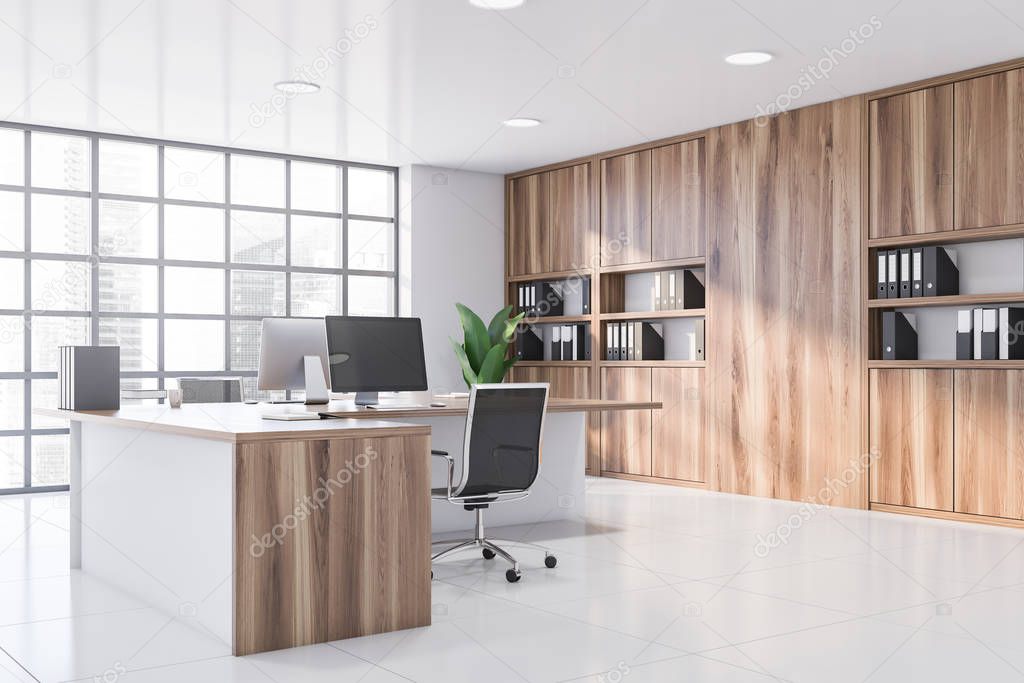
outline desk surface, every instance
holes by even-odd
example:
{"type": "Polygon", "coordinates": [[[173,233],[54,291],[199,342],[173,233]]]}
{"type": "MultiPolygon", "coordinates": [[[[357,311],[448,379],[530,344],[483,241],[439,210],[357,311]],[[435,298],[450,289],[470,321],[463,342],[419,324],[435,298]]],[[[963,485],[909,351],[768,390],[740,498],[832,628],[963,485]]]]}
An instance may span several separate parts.
{"type": "MultiPolygon", "coordinates": [[[[128,406],[117,411],[70,411],[47,408],[32,409],[36,414],[76,421],[97,423],[232,442],[354,438],[366,438],[378,436],[408,436],[430,434],[430,426],[400,422],[401,418],[446,417],[465,416],[468,412],[468,400],[464,398],[435,399],[448,405],[442,408],[426,407],[379,411],[356,406],[351,400],[332,401],[326,405],[313,406],[228,403],[187,404],[175,410],[165,405],[128,406]],[[266,412],[326,412],[343,419],[292,421],[266,420],[261,417],[266,412]]],[[[661,403],[578,399],[549,399],[548,412],[589,412],[611,410],[631,410],[661,408],[661,403]]],[[[423,399],[414,394],[410,398],[383,400],[382,405],[430,403],[430,396],[423,399]]]]}

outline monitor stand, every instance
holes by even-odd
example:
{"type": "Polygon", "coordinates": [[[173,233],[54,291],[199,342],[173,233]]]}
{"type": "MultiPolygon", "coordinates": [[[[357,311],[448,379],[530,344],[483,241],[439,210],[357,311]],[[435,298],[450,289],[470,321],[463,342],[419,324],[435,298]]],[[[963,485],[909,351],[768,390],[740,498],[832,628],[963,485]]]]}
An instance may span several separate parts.
{"type": "Polygon", "coordinates": [[[374,391],[375,392],[356,392],[355,399],[355,404],[361,406],[366,406],[377,405],[379,402],[379,393],[374,391]]]}
{"type": "Polygon", "coordinates": [[[308,405],[321,404],[327,404],[329,401],[329,395],[325,377],[321,360],[319,356],[311,355],[306,355],[304,359],[305,389],[305,399],[304,403],[308,405]]]}

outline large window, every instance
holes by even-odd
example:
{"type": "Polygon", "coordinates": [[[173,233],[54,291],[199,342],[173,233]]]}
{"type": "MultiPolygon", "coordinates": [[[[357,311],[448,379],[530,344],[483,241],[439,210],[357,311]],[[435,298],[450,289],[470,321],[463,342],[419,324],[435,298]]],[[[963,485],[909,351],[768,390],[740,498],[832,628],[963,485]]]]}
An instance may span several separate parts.
{"type": "Polygon", "coordinates": [[[122,389],[163,388],[168,379],[183,376],[242,376],[247,398],[268,398],[256,391],[260,319],[266,316],[395,315],[397,307],[397,174],[395,168],[0,123],[0,493],[66,488],[68,480],[68,423],[32,415],[31,407],[57,405],[57,346],[65,344],[120,345],[122,389]]]}

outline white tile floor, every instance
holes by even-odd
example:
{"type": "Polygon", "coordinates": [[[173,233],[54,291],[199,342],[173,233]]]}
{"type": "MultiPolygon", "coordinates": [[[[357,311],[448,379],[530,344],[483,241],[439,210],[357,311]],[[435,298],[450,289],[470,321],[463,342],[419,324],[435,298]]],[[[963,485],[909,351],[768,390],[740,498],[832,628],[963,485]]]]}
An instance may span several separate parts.
{"type": "Polygon", "coordinates": [[[48,495],[0,498],[0,681],[202,682],[473,682],[590,680],[611,683],[658,681],[1023,681],[1024,665],[1024,532],[848,510],[816,509],[801,517],[797,504],[602,479],[589,481],[588,518],[491,531],[497,536],[547,543],[560,557],[557,569],[543,569],[538,555],[521,551],[526,573],[520,584],[507,584],[501,563],[467,555],[438,567],[433,588],[433,627],[239,658],[229,657],[226,645],[197,628],[187,616],[167,616],[86,575],[68,570],[67,497],[48,495]],[[786,543],[770,550],[759,541],[786,524],[791,533],[786,543]]]}

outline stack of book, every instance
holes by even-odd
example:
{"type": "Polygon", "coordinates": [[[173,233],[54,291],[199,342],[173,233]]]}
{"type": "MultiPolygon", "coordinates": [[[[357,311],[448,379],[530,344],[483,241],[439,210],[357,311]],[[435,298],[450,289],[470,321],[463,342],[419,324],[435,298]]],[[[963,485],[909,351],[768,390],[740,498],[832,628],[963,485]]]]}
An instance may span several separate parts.
{"type": "Polygon", "coordinates": [[[878,250],[877,255],[877,274],[876,299],[882,299],[954,295],[959,294],[959,273],[956,263],[956,251],[942,247],[932,246],[889,250],[878,250]]]}
{"type": "Polygon", "coordinates": [[[653,273],[654,277],[654,283],[652,289],[652,310],[656,311],[690,309],[700,309],[705,307],[705,285],[693,270],[672,270],[653,273]]]}
{"type": "Polygon", "coordinates": [[[1024,309],[1009,307],[999,308],[976,308],[972,310],[959,310],[957,318],[956,347],[956,360],[1017,360],[1024,359],[1024,309]]]}

